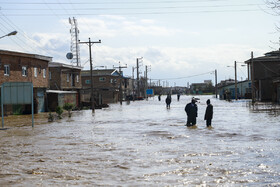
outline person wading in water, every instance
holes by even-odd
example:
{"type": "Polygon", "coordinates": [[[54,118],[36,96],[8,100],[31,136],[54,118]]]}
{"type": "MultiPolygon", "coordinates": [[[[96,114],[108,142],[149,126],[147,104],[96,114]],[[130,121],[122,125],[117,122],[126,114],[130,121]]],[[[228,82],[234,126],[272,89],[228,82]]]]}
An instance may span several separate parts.
{"type": "Polygon", "coordinates": [[[209,99],[205,102],[207,103],[207,107],[205,113],[204,120],[206,120],[206,125],[207,127],[211,127],[211,123],[213,116],[213,106],[214,105],[210,104],[210,99],[209,99]]]}
{"type": "Polygon", "coordinates": [[[197,113],[198,109],[196,104],[195,103],[197,102],[195,98],[192,98],[191,103],[188,103],[185,107],[185,111],[187,114],[187,122],[186,126],[192,126],[196,125],[196,121],[197,113]]]}

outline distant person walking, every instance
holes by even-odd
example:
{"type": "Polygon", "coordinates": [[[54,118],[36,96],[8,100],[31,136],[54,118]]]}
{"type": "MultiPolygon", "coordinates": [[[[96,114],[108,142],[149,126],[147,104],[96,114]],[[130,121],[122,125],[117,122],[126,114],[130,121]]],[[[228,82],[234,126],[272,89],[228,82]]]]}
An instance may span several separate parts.
{"type": "Polygon", "coordinates": [[[187,114],[187,122],[186,126],[192,126],[196,125],[196,121],[197,113],[198,109],[196,103],[197,102],[195,98],[192,98],[191,103],[188,103],[185,107],[185,111],[187,114]]]}
{"type": "Polygon", "coordinates": [[[181,100],[180,99],[180,94],[178,92],[177,97],[177,101],[181,100]]]}
{"type": "Polygon", "coordinates": [[[171,96],[172,95],[168,94],[166,100],[165,99],[166,103],[166,107],[170,109],[171,99],[172,101],[171,96]]]}
{"type": "Polygon", "coordinates": [[[209,99],[206,101],[207,105],[205,113],[204,120],[206,120],[206,125],[207,127],[211,127],[211,123],[213,116],[213,106],[214,105],[210,104],[210,99],[209,99]]]}
{"type": "Polygon", "coordinates": [[[161,94],[158,95],[158,100],[161,101],[161,94]]]}

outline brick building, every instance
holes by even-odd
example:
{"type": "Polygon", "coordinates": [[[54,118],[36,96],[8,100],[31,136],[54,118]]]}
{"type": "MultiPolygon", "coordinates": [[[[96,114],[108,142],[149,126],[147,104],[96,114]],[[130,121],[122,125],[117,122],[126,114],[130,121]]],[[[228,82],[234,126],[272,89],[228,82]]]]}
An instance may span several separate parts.
{"type": "MultiPolygon", "coordinates": [[[[7,82],[33,82],[33,91],[35,104],[34,111],[35,113],[40,112],[44,112],[46,109],[45,101],[46,99],[46,90],[49,85],[48,80],[49,76],[48,65],[52,60],[52,57],[44,56],[35,54],[31,54],[18,52],[4,50],[0,50],[0,84],[7,82]]],[[[17,112],[22,113],[29,113],[31,106],[7,106],[9,111],[13,111],[17,110],[17,112]]]]}
{"type": "MultiPolygon", "coordinates": [[[[118,71],[114,69],[106,69],[102,70],[93,70],[93,80],[94,98],[97,104],[101,105],[102,104],[114,103],[118,101],[119,99],[119,94],[120,80],[122,80],[122,84],[123,92],[125,89],[125,82],[123,78],[120,79],[120,75],[118,71]]],[[[90,70],[84,70],[86,71],[82,71],[81,76],[82,80],[82,84],[81,101],[85,103],[91,102],[90,101],[91,83],[90,70]]]]}
{"type": "Polygon", "coordinates": [[[82,67],[69,65],[67,64],[59,63],[55,62],[51,62],[50,64],[49,62],[49,85],[50,89],[47,91],[48,95],[48,106],[51,111],[54,111],[57,106],[62,106],[66,103],[72,103],[76,109],[80,106],[80,91],[82,87],[81,77],[81,73],[82,67]]]}

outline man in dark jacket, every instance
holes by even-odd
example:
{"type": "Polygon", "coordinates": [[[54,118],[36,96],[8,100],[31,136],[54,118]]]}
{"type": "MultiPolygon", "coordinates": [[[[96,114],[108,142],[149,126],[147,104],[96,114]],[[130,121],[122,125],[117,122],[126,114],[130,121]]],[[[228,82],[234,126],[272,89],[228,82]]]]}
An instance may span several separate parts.
{"type": "Polygon", "coordinates": [[[209,99],[205,102],[207,103],[207,107],[205,113],[204,120],[206,120],[206,125],[207,127],[211,127],[211,123],[213,116],[213,107],[211,103],[210,105],[210,99],[209,99]]]}
{"type": "Polygon", "coordinates": [[[170,93],[169,95],[168,93],[166,100],[165,99],[166,103],[166,107],[169,109],[170,109],[170,105],[172,100],[171,97],[170,93]]]}
{"type": "Polygon", "coordinates": [[[196,103],[196,99],[194,98],[193,97],[191,103],[189,103],[185,106],[185,110],[187,114],[187,122],[186,126],[192,126],[196,125],[197,109],[198,111],[197,105],[194,103],[196,103]]]}

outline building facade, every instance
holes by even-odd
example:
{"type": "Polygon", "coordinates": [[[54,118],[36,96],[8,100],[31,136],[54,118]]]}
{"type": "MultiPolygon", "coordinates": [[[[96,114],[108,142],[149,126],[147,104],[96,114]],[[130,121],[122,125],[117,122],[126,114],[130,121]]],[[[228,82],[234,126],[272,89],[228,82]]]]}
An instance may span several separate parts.
{"type": "MultiPolygon", "coordinates": [[[[93,70],[92,75],[93,73],[93,83],[94,99],[97,105],[99,105],[118,102],[119,100],[120,94],[119,96],[120,84],[121,84],[123,93],[125,90],[124,84],[126,82],[116,69],[105,69],[103,70],[93,70]]],[[[82,85],[81,98],[81,102],[85,103],[89,103],[91,100],[91,77],[90,70],[84,70],[86,71],[82,71],[81,75],[82,85]]]]}
{"type": "Polygon", "coordinates": [[[49,88],[51,88],[47,91],[48,95],[48,106],[49,110],[53,111],[55,110],[57,106],[62,106],[66,103],[70,103],[74,105],[74,108],[79,108],[81,103],[80,102],[80,92],[82,88],[81,73],[82,67],[78,66],[74,66],[66,64],[54,62],[50,62],[52,63],[49,63],[49,88]]]}
{"type": "MultiPolygon", "coordinates": [[[[48,64],[52,61],[52,57],[44,56],[35,54],[31,54],[4,50],[0,50],[0,84],[7,82],[29,82],[33,83],[34,107],[34,113],[46,111],[46,91],[49,86],[49,81],[48,83],[49,75],[48,64]]],[[[31,113],[31,106],[7,106],[10,112],[17,110],[18,113],[31,113]]]]}
{"type": "Polygon", "coordinates": [[[277,86],[276,88],[274,87],[277,79],[280,77],[280,51],[273,51],[267,53],[263,56],[250,59],[244,62],[249,65],[249,70],[250,70],[249,74],[251,77],[253,87],[252,90],[254,93],[251,94],[255,97],[255,100],[260,101],[276,101],[276,99],[275,95],[277,95],[277,86]]]}

